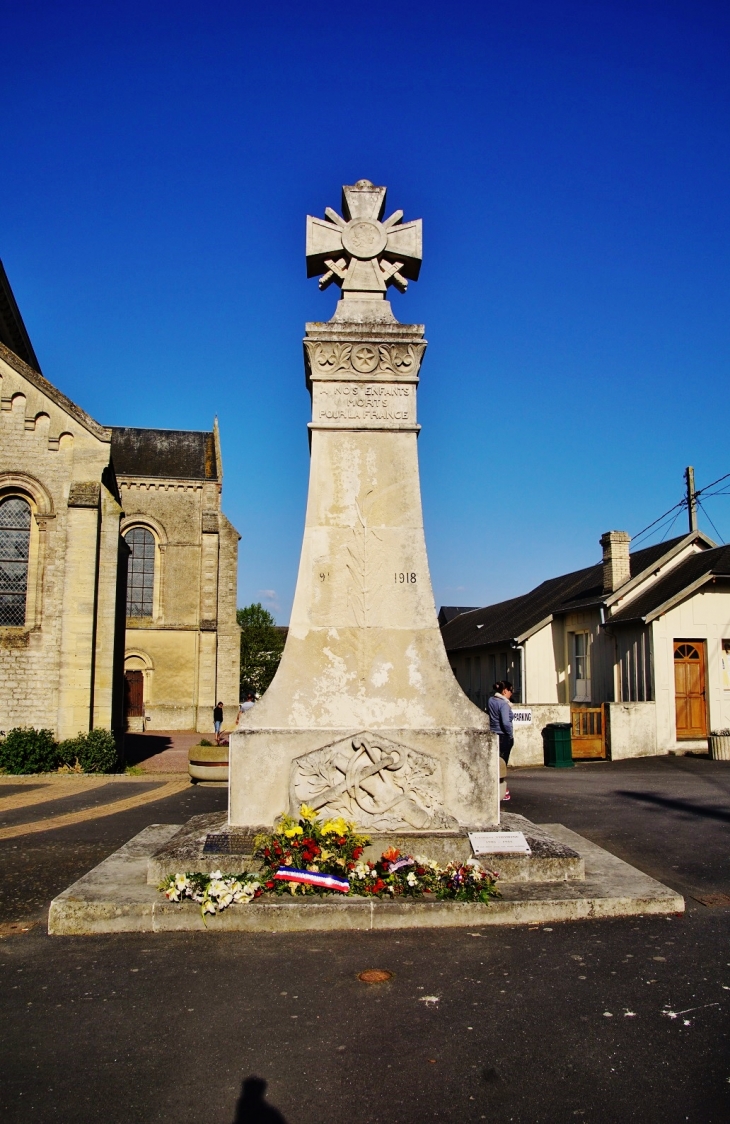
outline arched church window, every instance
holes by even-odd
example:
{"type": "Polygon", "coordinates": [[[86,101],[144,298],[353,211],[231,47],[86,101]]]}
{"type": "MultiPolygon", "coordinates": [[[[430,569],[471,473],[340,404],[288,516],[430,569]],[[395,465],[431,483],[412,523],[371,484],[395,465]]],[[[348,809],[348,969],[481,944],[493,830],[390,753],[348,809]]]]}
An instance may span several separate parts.
{"type": "Polygon", "coordinates": [[[21,626],[25,624],[31,520],[31,511],[29,503],[21,497],[11,496],[0,501],[0,626],[21,626]]]}
{"type": "Polygon", "coordinates": [[[126,613],[127,617],[153,616],[154,571],[156,546],[154,537],[150,531],[142,527],[134,527],[123,536],[131,551],[128,561],[127,600],[126,613]]]}

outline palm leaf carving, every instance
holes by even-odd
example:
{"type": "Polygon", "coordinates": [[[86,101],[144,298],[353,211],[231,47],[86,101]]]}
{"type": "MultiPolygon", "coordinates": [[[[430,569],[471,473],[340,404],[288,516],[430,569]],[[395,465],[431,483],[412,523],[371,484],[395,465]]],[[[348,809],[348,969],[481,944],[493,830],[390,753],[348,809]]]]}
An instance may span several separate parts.
{"type": "Polygon", "coordinates": [[[347,549],[349,560],[346,565],[350,578],[348,589],[348,606],[353,614],[355,626],[362,628],[367,627],[374,594],[377,588],[377,578],[383,564],[382,555],[376,544],[382,543],[382,537],[374,528],[369,525],[372,514],[372,510],[379,498],[373,488],[364,495],[362,506],[359,501],[355,501],[356,521],[352,530],[353,538],[347,549]]]}

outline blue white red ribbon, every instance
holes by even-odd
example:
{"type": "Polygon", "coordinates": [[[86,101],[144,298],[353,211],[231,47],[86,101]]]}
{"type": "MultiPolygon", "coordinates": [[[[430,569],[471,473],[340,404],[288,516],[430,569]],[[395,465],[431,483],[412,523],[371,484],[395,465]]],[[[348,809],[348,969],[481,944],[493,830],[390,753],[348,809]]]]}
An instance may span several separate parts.
{"type": "Polygon", "coordinates": [[[345,893],[349,892],[350,887],[347,879],[330,874],[300,870],[289,867],[282,867],[275,873],[274,878],[278,880],[307,884],[345,893]]]}

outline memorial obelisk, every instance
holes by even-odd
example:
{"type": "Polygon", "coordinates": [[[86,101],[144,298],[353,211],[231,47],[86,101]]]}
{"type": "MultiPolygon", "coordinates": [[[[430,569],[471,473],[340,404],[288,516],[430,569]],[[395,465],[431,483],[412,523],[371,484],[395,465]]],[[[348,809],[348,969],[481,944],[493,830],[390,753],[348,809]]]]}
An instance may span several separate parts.
{"type": "Polygon", "coordinates": [[[328,818],[342,815],[368,831],[434,832],[499,823],[498,754],[486,715],[464,696],[449,666],[437,622],[424,538],[417,451],[416,393],[425,345],[423,326],[397,323],[386,295],[389,284],[403,289],[418,276],[422,255],[421,220],[404,222],[401,210],[384,219],[386,190],[365,180],[343,188],[342,216],[327,207],[324,219],[307,217],[307,275],[321,275],[320,286],[339,285],[342,293],[332,320],[307,324],[304,344],[307,384],[312,396],[311,461],[305,532],[288,638],[279,670],[262,700],[246,714],[230,741],[230,825],[240,827],[270,825],[281,812],[295,813],[304,802],[328,818]]]}

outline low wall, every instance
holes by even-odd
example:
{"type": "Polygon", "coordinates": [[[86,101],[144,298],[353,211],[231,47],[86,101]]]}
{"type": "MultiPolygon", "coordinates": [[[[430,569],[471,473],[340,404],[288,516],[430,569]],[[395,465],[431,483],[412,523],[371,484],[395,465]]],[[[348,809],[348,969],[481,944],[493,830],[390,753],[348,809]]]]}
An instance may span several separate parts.
{"type": "Polygon", "coordinates": [[[647,702],[609,703],[605,704],[609,752],[612,760],[657,755],[657,737],[656,702],[647,702]]]}
{"type": "Polygon", "coordinates": [[[562,704],[526,704],[514,706],[516,711],[532,711],[532,723],[528,726],[515,721],[514,726],[515,743],[510,758],[510,766],[530,766],[543,765],[544,761],[542,731],[547,724],[557,722],[570,723],[570,706],[562,704]]]}
{"type": "MultiPolygon", "coordinates": [[[[205,734],[214,733],[213,706],[180,706],[164,704],[146,704],[145,709],[145,720],[142,726],[142,719],[128,719],[128,727],[130,731],[144,728],[148,731],[195,731],[205,734]]],[[[238,711],[238,705],[224,705],[223,731],[228,732],[234,730],[238,711]]]]}

